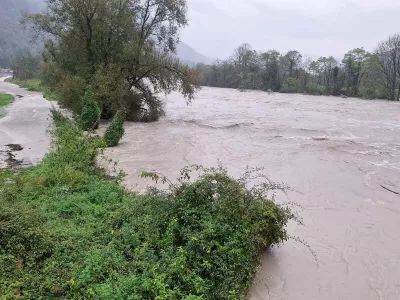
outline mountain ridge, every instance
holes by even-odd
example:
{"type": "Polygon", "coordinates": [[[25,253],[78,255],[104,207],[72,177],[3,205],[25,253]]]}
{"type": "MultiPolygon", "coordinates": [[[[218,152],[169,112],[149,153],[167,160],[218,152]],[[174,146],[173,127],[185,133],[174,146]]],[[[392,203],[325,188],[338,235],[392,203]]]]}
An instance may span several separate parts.
{"type": "Polygon", "coordinates": [[[191,64],[203,63],[208,64],[213,62],[214,61],[210,58],[209,58],[198,52],[187,44],[181,41],[178,45],[177,48],[177,54],[178,58],[184,62],[191,64]]]}

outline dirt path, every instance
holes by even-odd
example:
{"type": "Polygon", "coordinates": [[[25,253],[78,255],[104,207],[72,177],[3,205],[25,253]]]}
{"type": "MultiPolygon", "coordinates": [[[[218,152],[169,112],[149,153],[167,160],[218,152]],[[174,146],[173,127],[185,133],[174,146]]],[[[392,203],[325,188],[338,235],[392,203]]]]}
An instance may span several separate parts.
{"type": "Polygon", "coordinates": [[[6,108],[6,115],[0,119],[0,169],[12,163],[21,162],[24,164],[36,164],[43,158],[49,148],[50,143],[50,139],[46,131],[51,121],[49,114],[51,103],[42,97],[41,93],[27,91],[26,89],[21,88],[16,85],[4,82],[6,77],[0,78],[0,93],[11,93],[15,98],[14,102],[6,108]],[[20,145],[21,147],[16,146],[14,145],[20,145]]]}

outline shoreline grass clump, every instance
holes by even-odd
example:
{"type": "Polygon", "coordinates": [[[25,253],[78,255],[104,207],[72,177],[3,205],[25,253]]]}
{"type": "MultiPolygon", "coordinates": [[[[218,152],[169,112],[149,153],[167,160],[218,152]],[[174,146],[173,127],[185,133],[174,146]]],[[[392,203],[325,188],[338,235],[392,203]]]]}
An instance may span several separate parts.
{"type": "Polygon", "coordinates": [[[12,95],[8,94],[0,93],[0,107],[9,105],[9,104],[13,102],[14,98],[12,95]]]}
{"type": "MultiPolygon", "coordinates": [[[[289,238],[285,227],[293,216],[289,209],[276,204],[267,197],[268,193],[282,187],[268,182],[249,188],[248,183],[251,175],[238,180],[233,178],[222,168],[206,169],[198,166],[182,169],[182,178],[166,192],[154,191],[143,196],[127,191],[116,182],[104,180],[104,174],[96,165],[96,159],[99,149],[106,146],[102,138],[84,137],[83,132],[76,123],[53,110],[53,149],[38,166],[14,172],[4,170],[0,172],[0,216],[0,294],[3,299],[14,299],[18,294],[25,299],[245,299],[259,264],[260,254],[269,247],[281,244],[289,238]],[[191,175],[193,171],[199,172],[196,176],[191,175]]],[[[155,173],[145,173],[144,177],[158,178],[155,173]]]]}

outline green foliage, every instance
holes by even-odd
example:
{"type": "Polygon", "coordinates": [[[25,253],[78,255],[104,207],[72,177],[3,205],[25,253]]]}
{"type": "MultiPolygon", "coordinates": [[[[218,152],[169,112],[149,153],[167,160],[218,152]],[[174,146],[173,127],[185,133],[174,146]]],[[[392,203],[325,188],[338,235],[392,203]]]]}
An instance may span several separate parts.
{"type": "Polygon", "coordinates": [[[365,75],[366,71],[365,65],[368,63],[368,58],[371,55],[362,48],[356,48],[346,53],[342,62],[347,76],[346,75],[347,80],[346,85],[348,91],[350,91],[349,95],[355,96],[359,96],[359,90],[361,81],[365,75]]]}
{"type": "Polygon", "coordinates": [[[13,75],[14,77],[24,81],[32,79],[38,76],[39,72],[39,64],[40,60],[39,56],[32,55],[30,51],[26,50],[17,54],[12,63],[13,75]]]}
{"type": "Polygon", "coordinates": [[[5,106],[11,103],[14,99],[13,95],[0,93],[0,106],[5,106]]]}
{"type": "Polygon", "coordinates": [[[280,92],[283,93],[295,93],[300,92],[299,83],[299,81],[295,78],[291,78],[291,77],[287,79],[287,82],[282,85],[280,92]]]}
{"type": "Polygon", "coordinates": [[[118,111],[114,117],[112,121],[108,127],[104,135],[104,140],[108,147],[113,147],[117,146],[119,142],[125,133],[124,128],[125,115],[122,111],[118,111]]]}
{"type": "Polygon", "coordinates": [[[359,90],[359,95],[361,98],[368,99],[383,99],[387,98],[387,93],[386,95],[384,87],[379,88],[375,87],[371,86],[373,87],[364,87],[359,90]]]}
{"type": "Polygon", "coordinates": [[[26,19],[33,28],[35,33],[48,37],[42,63],[42,75],[45,82],[60,96],[62,104],[76,112],[80,111],[80,99],[83,86],[90,84],[96,88],[95,93],[102,108],[103,117],[110,118],[120,109],[127,110],[127,119],[151,121],[157,120],[163,112],[162,102],[158,96],[160,93],[181,92],[188,101],[192,100],[198,85],[198,76],[191,68],[177,59],[175,55],[176,46],[178,42],[180,29],[187,25],[187,8],[186,1],[178,0],[145,0],[141,1],[97,0],[86,2],[70,0],[48,1],[46,13],[32,14],[26,19]]]}
{"type": "Polygon", "coordinates": [[[244,44],[235,49],[231,58],[224,61],[217,61],[213,65],[197,64],[196,69],[201,75],[202,85],[216,87],[234,88],[241,90],[248,89],[269,90],[278,91],[282,93],[308,93],[314,95],[331,95],[338,96],[342,94],[349,96],[358,96],[372,98],[382,98],[387,96],[391,99],[395,99],[398,86],[397,82],[400,75],[399,63],[392,60],[393,57],[399,58],[400,40],[400,35],[395,35],[381,44],[376,54],[370,54],[362,48],[353,49],[345,54],[341,64],[333,56],[321,57],[314,61],[307,57],[303,57],[298,51],[292,50],[284,54],[271,50],[264,52],[258,52],[252,49],[250,45],[244,44]]]}
{"type": "Polygon", "coordinates": [[[81,99],[84,95],[85,89],[87,85],[84,79],[77,76],[67,75],[63,76],[61,81],[57,83],[54,87],[55,91],[59,95],[60,99],[60,103],[64,106],[71,109],[75,113],[79,114],[83,108],[82,105],[83,105],[82,101],[77,101],[77,99],[81,99]]]}
{"type": "Polygon", "coordinates": [[[41,84],[40,80],[37,79],[23,80],[16,78],[8,78],[4,81],[9,82],[18,85],[21,87],[25,88],[29,91],[42,92],[44,88],[43,87],[41,84]]]}
{"type": "Polygon", "coordinates": [[[286,224],[293,216],[288,209],[277,205],[267,197],[269,192],[284,187],[266,182],[251,189],[247,188],[248,181],[254,177],[252,171],[239,180],[232,179],[223,168],[206,169],[196,166],[182,170],[182,177],[167,193],[158,191],[142,196],[127,192],[115,182],[104,180],[102,172],[96,168],[96,154],[104,145],[101,138],[84,138],[77,124],[57,111],[53,111],[54,126],[52,132],[54,139],[53,151],[46,156],[40,165],[14,173],[0,170],[0,227],[0,293],[4,299],[13,299],[18,291],[25,299],[52,299],[60,297],[66,299],[245,299],[258,265],[261,252],[272,245],[281,243],[287,239],[286,224]],[[195,181],[189,181],[193,171],[201,172],[195,181]]]}
{"type": "Polygon", "coordinates": [[[307,86],[307,93],[313,95],[323,95],[324,91],[324,86],[323,86],[316,84],[311,84],[307,86]]]}
{"type": "Polygon", "coordinates": [[[99,121],[101,114],[100,106],[94,94],[92,87],[88,86],[82,99],[82,109],[81,113],[78,118],[80,127],[84,130],[88,130],[95,129],[96,125],[99,121]]]}
{"type": "MultiPolygon", "coordinates": [[[[259,263],[259,254],[273,244],[279,244],[288,239],[285,227],[291,216],[290,210],[278,206],[272,201],[265,197],[267,192],[275,188],[267,184],[260,185],[251,190],[246,189],[247,180],[254,172],[249,172],[239,180],[232,179],[223,168],[205,169],[199,166],[183,169],[179,184],[172,187],[172,193],[165,196],[166,202],[160,201],[156,198],[150,200],[150,203],[137,205],[126,210],[129,220],[130,228],[120,228],[123,235],[128,229],[132,240],[141,231],[136,228],[147,227],[151,224],[159,224],[147,239],[150,249],[160,249],[152,253],[152,264],[156,264],[158,270],[165,274],[163,278],[163,286],[175,286],[175,293],[171,294],[180,299],[189,294],[202,296],[206,299],[245,299],[246,292],[252,283],[254,272],[259,263]],[[192,171],[200,171],[200,176],[193,182],[189,180],[192,171]],[[156,217],[148,218],[150,210],[158,209],[156,217]]],[[[144,177],[159,178],[157,174],[145,173],[144,177]]],[[[152,299],[157,294],[150,294],[152,299]]]]}

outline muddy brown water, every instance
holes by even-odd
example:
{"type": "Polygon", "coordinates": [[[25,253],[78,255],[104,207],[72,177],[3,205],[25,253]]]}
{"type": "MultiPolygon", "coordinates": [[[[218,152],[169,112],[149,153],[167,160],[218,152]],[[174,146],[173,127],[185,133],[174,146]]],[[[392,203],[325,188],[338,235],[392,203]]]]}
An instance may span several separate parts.
{"type": "Polygon", "coordinates": [[[148,183],[139,178],[140,172],[155,170],[171,178],[178,177],[181,167],[194,163],[214,167],[219,160],[236,176],[242,173],[246,166],[264,166],[268,175],[275,181],[283,181],[298,191],[282,197],[282,201],[294,201],[304,206],[300,214],[304,218],[305,226],[291,224],[289,228],[290,234],[306,241],[317,256],[318,262],[303,244],[291,240],[281,247],[272,249],[262,257],[262,266],[249,296],[251,300],[283,299],[292,300],[329,300],[333,299],[370,300],[400,300],[400,196],[381,187],[400,192],[400,104],[391,102],[297,95],[271,94],[260,92],[241,92],[227,89],[203,88],[191,105],[187,106],[179,94],[173,94],[168,97],[166,106],[167,116],[157,124],[127,124],[126,134],[120,146],[106,151],[106,155],[116,160],[128,175],[125,182],[127,186],[142,191],[148,183]]]}

